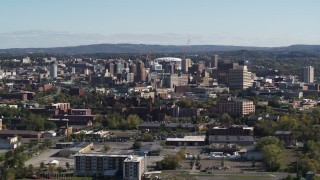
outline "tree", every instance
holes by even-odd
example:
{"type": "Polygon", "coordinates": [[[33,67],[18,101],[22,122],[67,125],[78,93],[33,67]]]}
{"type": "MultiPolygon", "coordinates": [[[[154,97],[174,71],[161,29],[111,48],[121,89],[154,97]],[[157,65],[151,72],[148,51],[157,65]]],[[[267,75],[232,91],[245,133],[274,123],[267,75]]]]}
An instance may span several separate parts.
{"type": "Polygon", "coordinates": [[[106,152],[110,150],[110,146],[108,145],[104,145],[104,151],[106,152]]]}
{"type": "Polygon", "coordinates": [[[271,136],[266,136],[268,137],[264,137],[259,140],[256,146],[256,147],[258,150],[262,150],[264,146],[271,145],[273,144],[277,146],[282,149],[283,149],[283,147],[280,141],[277,137],[271,136]]]}
{"type": "Polygon", "coordinates": [[[56,130],[57,128],[56,124],[52,122],[48,121],[45,121],[44,124],[44,129],[47,130],[56,130]]]}
{"type": "Polygon", "coordinates": [[[130,129],[137,129],[138,125],[140,125],[142,121],[139,117],[140,116],[134,115],[129,115],[127,118],[127,128],[130,129]]]}
{"type": "Polygon", "coordinates": [[[51,164],[50,163],[48,169],[51,174],[56,170],[56,169],[55,165],[51,164]]]}
{"type": "Polygon", "coordinates": [[[221,159],[221,167],[224,167],[225,163],[225,160],[223,156],[221,159]]]}
{"type": "Polygon", "coordinates": [[[58,166],[56,170],[60,173],[59,174],[63,171],[62,167],[59,166],[59,168],[58,166]]]}
{"type": "Polygon", "coordinates": [[[229,125],[232,121],[232,119],[229,114],[225,113],[221,116],[220,120],[222,124],[229,125]]]}
{"type": "Polygon", "coordinates": [[[65,165],[68,170],[70,166],[69,162],[66,162],[65,165]]]}
{"type": "Polygon", "coordinates": [[[312,111],[312,115],[317,116],[315,117],[320,117],[320,107],[315,107],[312,111]]]}
{"type": "Polygon", "coordinates": [[[176,103],[176,105],[182,108],[188,108],[192,107],[192,105],[193,101],[190,99],[185,98],[185,99],[182,100],[176,103]]]}
{"type": "Polygon", "coordinates": [[[9,169],[5,169],[4,173],[4,177],[6,177],[3,179],[8,180],[14,180],[16,176],[15,176],[16,174],[15,170],[11,168],[7,168],[9,169]]]}
{"type": "Polygon", "coordinates": [[[275,171],[279,169],[281,165],[282,153],[283,149],[281,149],[278,145],[274,144],[270,144],[263,146],[262,151],[262,152],[264,156],[264,160],[268,169],[272,171],[275,171]]]}
{"type": "Polygon", "coordinates": [[[45,147],[49,147],[52,146],[52,140],[50,139],[45,139],[43,143],[43,144],[45,147]]]}
{"type": "Polygon", "coordinates": [[[190,161],[189,165],[190,163],[190,169],[192,169],[194,162],[195,161],[190,161]]]}
{"type": "Polygon", "coordinates": [[[153,137],[152,134],[148,133],[146,133],[141,137],[142,141],[153,141],[153,137]]]}
{"type": "Polygon", "coordinates": [[[5,160],[7,160],[13,157],[13,152],[14,151],[10,150],[6,152],[5,155],[5,160]]]}
{"type": "Polygon", "coordinates": [[[44,130],[44,126],[45,120],[43,116],[42,118],[42,116],[31,113],[30,113],[27,118],[27,119],[24,123],[24,124],[28,130],[40,131],[44,130]]]}
{"type": "Polygon", "coordinates": [[[28,167],[27,171],[31,174],[34,174],[34,168],[32,164],[31,163],[28,167]]]}
{"type": "Polygon", "coordinates": [[[135,141],[133,144],[133,149],[140,149],[142,145],[143,144],[139,141],[135,141]]]}
{"type": "Polygon", "coordinates": [[[40,168],[45,168],[45,166],[44,162],[41,162],[40,164],[40,168]]]}

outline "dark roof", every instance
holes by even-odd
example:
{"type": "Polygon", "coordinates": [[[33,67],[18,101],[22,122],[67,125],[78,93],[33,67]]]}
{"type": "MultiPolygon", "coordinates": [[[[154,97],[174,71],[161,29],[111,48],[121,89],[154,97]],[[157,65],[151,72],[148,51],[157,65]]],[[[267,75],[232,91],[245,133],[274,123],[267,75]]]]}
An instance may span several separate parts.
{"type": "Polygon", "coordinates": [[[180,127],[196,127],[200,126],[198,124],[184,123],[144,123],[140,125],[139,124],[139,128],[141,125],[141,127],[145,126],[150,127],[160,127],[161,124],[162,126],[162,124],[166,126],[164,127],[169,127],[173,128],[180,127]]]}
{"type": "Polygon", "coordinates": [[[275,133],[276,135],[285,134],[292,134],[291,131],[276,131],[275,133]]]}
{"type": "Polygon", "coordinates": [[[1,129],[0,134],[9,134],[13,135],[18,134],[24,134],[37,135],[42,133],[40,132],[28,130],[2,130],[1,129]]]}

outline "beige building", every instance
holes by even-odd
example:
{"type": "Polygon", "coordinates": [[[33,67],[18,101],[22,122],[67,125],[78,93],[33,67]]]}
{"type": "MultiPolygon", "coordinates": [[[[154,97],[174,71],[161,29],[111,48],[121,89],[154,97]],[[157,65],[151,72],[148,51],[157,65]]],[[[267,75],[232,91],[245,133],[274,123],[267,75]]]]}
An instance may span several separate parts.
{"type": "Polygon", "coordinates": [[[89,142],[79,142],[81,143],[76,143],[71,146],[71,147],[64,149],[63,149],[59,151],[59,156],[62,157],[70,157],[72,155],[79,153],[87,153],[93,149],[93,143],[89,142]]]}
{"type": "Polygon", "coordinates": [[[250,101],[241,99],[235,99],[237,100],[220,101],[217,103],[218,109],[218,111],[220,114],[227,113],[231,115],[238,115],[243,116],[255,112],[255,106],[253,102],[254,101],[250,101]]]}
{"type": "Polygon", "coordinates": [[[310,66],[306,67],[303,69],[303,82],[306,83],[314,83],[314,67],[310,66]]]}
{"type": "Polygon", "coordinates": [[[234,68],[229,70],[228,83],[230,89],[233,90],[237,89],[241,90],[243,89],[247,89],[247,88],[252,86],[251,74],[252,73],[248,71],[247,66],[237,66],[234,68]]]}
{"type": "Polygon", "coordinates": [[[145,158],[143,157],[139,157],[129,156],[128,158],[124,160],[123,165],[123,180],[141,180],[143,175],[146,170],[145,165],[145,158]]]}
{"type": "Polygon", "coordinates": [[[188,68],[191,67],[192,63],[192,60],[189,58],[185,58],[187,59],[182,59],[181,64],[181,68],[183,73],[188,73],[188,68]]]}

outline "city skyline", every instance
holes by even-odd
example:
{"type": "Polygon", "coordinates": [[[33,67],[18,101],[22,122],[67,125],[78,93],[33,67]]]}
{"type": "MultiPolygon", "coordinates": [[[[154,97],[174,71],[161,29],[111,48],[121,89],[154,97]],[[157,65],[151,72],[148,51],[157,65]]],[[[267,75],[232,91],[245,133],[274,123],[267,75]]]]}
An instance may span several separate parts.
{"type": "Polygon", "coordinates": [[[193,1],[171,1],[167,0],[154,2],[144,0],[132,1],[102,1],[98,0],[92,1],[79,0],[61,1],[63,0],[47,1],[32,0],[28,1],[9,0],[1,2],[0,21],[3,25],[0,31],[0,48],[54,47],[109,43],[135,43],[169,45],[185,45],[190,38],[190,45],[231,45],[268,47],[285,46],[295,44],[319,44],[320,34],[319,35],[320,25],[316,23],[320,13],[317,9],[320,5],[319,1],[312,0],[308,1],[290,0],[277,1],[275,0],[254,2],[249,0],[238,1],[234,0],[219,1],[213,0],[193,1]]]}

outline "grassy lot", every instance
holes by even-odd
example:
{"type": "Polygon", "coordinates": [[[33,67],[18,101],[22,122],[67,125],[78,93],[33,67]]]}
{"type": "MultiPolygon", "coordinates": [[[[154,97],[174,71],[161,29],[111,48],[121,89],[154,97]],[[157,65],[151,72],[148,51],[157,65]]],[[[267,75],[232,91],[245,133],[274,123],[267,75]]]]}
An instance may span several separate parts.
{"type": "Polygon", "coordinates": [[[0,153],[0,161],[3,161],[5,157],[5,153],[3,152],[4,153],[0,153]]]}
{"type": "Polygon", "coordinates": [[[193,174],[183,173],[179,173],[179,171],[166,171],[162,173],[161,178],[167,180],[185,180],[212,179],[255,179],[274,179],[274,176],[267,174],[258,175],[256,174],[213,174],[203,173],[193,174]]]}
{"type": "Polygon", "coordinates": [[[282,168],[280,169],[284,170],[290,168],[293,162],[296,162],[297,158],[297,153],[295,149],[286,149],[283,151],[282,158],[283,156],[282,163],[282,168]]]}

